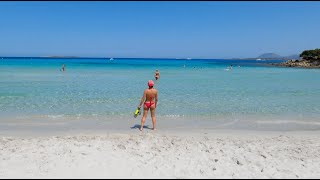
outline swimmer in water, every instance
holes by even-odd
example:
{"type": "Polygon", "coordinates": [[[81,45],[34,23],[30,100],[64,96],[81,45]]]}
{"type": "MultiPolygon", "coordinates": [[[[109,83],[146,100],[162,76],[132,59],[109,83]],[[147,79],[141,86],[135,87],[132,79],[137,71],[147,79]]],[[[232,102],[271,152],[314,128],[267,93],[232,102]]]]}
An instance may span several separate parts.
{"type": "Polygon", "coordinates": [[[155,74],[155,78],[157,81],[160,77],[160,73],[158,69],[157,68],[155,74]]]}
{"type": "Polygon", "coordinates": [[[62,71],[64,72],[66,69],[65,64],[63,64],[61,70],[62,71]]]}

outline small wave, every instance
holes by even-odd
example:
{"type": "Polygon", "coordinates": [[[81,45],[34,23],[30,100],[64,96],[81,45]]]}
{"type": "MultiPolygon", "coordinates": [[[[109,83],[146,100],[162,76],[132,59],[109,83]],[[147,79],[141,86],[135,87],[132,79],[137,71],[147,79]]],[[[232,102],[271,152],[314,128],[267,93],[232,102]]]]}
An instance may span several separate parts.
{"type": "Polygon", "coordinates": [[[320,122],[309,122],[293,121],[287,120],[284,120],[280,121],[257,121],[254,123],[261,124],[287,124],[291,123],[295,124],[308,125],[319,125],[320,127],[320,122]]]}
{"type": "Polygon", "coordinates": [[[184,115],[164,115],[164,117],[184,117],[184,115]]]}
{"type": "Polygon", "coordinates": [[[63,115],[46,115],[45,117],[54,119],[66,117],[63,115]]]}
{"type": "Polygon", "coordinates": [[[239,119],[235,119],[231,122],[226,123],[216,126],[219,127],[223,127],[232,125],[237,123],[238,121],[239,123],[239,119]]]}

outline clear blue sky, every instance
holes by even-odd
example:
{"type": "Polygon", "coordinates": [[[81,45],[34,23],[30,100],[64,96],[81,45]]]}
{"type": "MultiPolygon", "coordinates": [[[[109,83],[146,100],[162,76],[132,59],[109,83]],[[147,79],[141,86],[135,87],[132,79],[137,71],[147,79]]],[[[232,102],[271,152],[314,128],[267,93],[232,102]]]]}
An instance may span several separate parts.
{"type": "Polygon", "coordinates": [[[195,2],[98,2],[83,2],[0,2],[0,56],[52,56],[50,55],[109,57],[133,57],[214,58],[255,57],[263,53],[272,52],[284,55],[299,54],[302,50],[320,48],[320,2],[195,2]]]}

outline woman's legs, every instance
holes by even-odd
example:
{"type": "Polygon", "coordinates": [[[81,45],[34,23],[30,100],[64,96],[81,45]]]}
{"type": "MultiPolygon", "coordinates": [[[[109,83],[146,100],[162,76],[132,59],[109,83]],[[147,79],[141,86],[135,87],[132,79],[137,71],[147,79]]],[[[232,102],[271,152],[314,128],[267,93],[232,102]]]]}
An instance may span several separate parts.
{"type": "Polygon", "coordinates": [[[142,117],[140,131],[144,130],[143,129],[143,127],[145,123],[147,116],[149,108],[146,107],[146,105],[144,105],[144,112],[142,117]]]}
{"type": "Polygon", "coordinates": [[[150,108],[151,110],[151,114],[153,126],[153,130],[156,130],[156,115],[155,114],[156,108],[154,103],[150,108]]]}

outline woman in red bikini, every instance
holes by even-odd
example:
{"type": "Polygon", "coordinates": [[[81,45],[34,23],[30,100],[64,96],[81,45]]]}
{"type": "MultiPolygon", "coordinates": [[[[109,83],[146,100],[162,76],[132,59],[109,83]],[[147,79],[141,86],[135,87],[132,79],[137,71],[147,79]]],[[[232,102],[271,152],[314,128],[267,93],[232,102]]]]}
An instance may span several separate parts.
{"type": "Polygon", "coordinates": [[[151,114],[153,126],[152,130],[156,130],[156,119],[155,112],[158,100],[158,92],[157,90],[153,88],[154,84],[155,83],[151,80],[149,80],[148,84],[149,88],[144,91],[144,94],[141,100],[140,104],[138,108],[142,108],[141,107],[144,102],[144,109],[143,118],[142,116],[140,131],[142,131],[149,109],[151,110],[151,114]]]}

